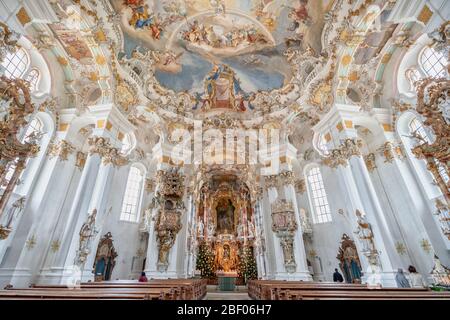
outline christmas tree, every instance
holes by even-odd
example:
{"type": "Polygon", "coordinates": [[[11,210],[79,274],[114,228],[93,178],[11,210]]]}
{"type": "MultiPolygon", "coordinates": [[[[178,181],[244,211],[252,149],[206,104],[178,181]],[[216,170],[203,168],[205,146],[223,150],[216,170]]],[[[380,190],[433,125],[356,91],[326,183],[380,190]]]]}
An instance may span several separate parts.
{"type": "Polygon", "coordinates": [[[252,247],[246,246],[245,248],[244,246],[242,253],[239,266],[239,277],[243,278],[245,283],[249,280],[257,279],[258,275],[257,274],[257,266],[256,261],[254,257],[252,247]]]}
{"type": "Polygon", "coordinates": [[[206,243],[202,243],[199,248],[196,265],[197,270],[200,270],[202,279],[203,278],[207,278],[211,279],[215,277],[214,266],[214,255],[210,247],[206,243]]]}

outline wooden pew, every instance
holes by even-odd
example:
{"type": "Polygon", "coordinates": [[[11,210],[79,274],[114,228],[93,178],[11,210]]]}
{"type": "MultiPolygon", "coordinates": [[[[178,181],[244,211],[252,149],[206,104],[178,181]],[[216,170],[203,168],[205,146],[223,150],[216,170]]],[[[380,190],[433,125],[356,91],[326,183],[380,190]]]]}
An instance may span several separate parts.
{"type": "MultiPolygon", "coordinates": [[[[74,289],[70,290],[67,286],[61,285],[34,285],[28,289],[9,289],[8,292],[13,292],[17,295],[34,296],[45,297],[47,293],[50,298],[54,297],[63,298],[65,293],[70,292],[79,292],[67,295],[69,299],[73,296],[81,298],[85,296],[88,300],[92,296],[97,296],[101,298],[106,294],[106,297],[115,296],[119,298],[128,296],[132,297],[136,296],[145,299],[182,300],[202,299],[206,294],[207,281],[203,279],[165,279],[163,280],[151,280],[145,283],[140,283],[136,281],[120,281],[90,282],[82,283],[74,289]]],[[[12,296],[12,293],[8,293],[7,296],[12,296]]],[[[0,293],[0,299],[2,298],[0,293]]]]}
{"type": "Polygon", "coordinates": [[[255,280],[249,282],[248,286],[249,290],[249,296],[254,299],[269,300],[297,300],[320,299],[450,299],[450,293],[439,293],[433,292],[426,288],[374,288],[359,284],[316,283],[312,282],[278,281],[267,281],[255,280]]]}

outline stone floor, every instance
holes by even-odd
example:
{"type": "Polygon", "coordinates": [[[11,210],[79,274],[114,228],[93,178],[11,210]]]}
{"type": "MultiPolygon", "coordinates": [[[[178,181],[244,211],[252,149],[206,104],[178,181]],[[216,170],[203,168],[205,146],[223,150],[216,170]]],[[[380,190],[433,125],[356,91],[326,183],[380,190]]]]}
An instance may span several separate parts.
{"type": "Polygon", "coordinates": [[[248,295],[247,288],[244,286],[240,286],[236,287],[236,291],[219,291],[216,286],[208,286],[207,291],[207,296],[206,294],[205,300],[250,300],[249,296],[248,295]]]}

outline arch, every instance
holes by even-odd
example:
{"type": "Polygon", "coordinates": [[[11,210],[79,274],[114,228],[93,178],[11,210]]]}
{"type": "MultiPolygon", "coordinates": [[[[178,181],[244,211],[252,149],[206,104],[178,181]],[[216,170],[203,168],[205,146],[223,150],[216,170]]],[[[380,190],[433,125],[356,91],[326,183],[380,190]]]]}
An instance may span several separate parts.
{"type": "Polygon", "coordinates": [[[431,44],[431,39],[425,34],[420,37],[416,40],[416,45],[412,46],[409,50],[405,52],[403,56],[400,60],[395,74],[393,83],[396,88],[393,90],[398,91],[399,94],[409,98],[415,98],[416,93],[411,91],[411,87],[410,82],[407,77],[407,71],[410,69],[415,69],[419,71],[421,77],[425,77],[425,74],[419,66],[420,55],[423,50],[423,48],[431,44]]]}
{"type": "Polygon", "coordinates": [[[24,75],[26,75],[33,69],[39,70],[39,80],[38,85],[35,91],[31,91],[33,95],[39,97],[50,94],[52,82],[52,79],[49,67],[47,62],[43,56],[35,46],[26,37],[22,36],[19,40],[18,43],[28,54],[30,62],[24,75]]]}

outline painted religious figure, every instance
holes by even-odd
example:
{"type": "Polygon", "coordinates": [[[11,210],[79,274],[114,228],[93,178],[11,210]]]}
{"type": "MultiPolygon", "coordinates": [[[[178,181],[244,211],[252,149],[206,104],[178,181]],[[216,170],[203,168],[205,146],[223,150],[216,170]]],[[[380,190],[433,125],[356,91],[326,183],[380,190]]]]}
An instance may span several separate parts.
{"type": "Polygon", "coordinates": [[[235,72],[228,66],[222,64],[220,65],[215,65],[211,71],[207,76],[204,84],[205,86],[205,94],[197,93],[196,96],[196,102],[193,108],[194,110],[198,108],[200,104],[202,109],[206,111],[210,109],[221,108],[230,109],[238,111],[246,111],[248,106],[252,110],[253,108],[250,102],[251,98],[251,95],[247,93],[242,89],[240,80],[236,76],[235,72]]]}
{"type": "Polygon", "coordinates": [[[217,229],[218,233],[231,233],[234,229],[234,214],[235,208],[232,203],[231,199],[221,199],[218,204],[216,208],[217,218],[217,229]]]}

